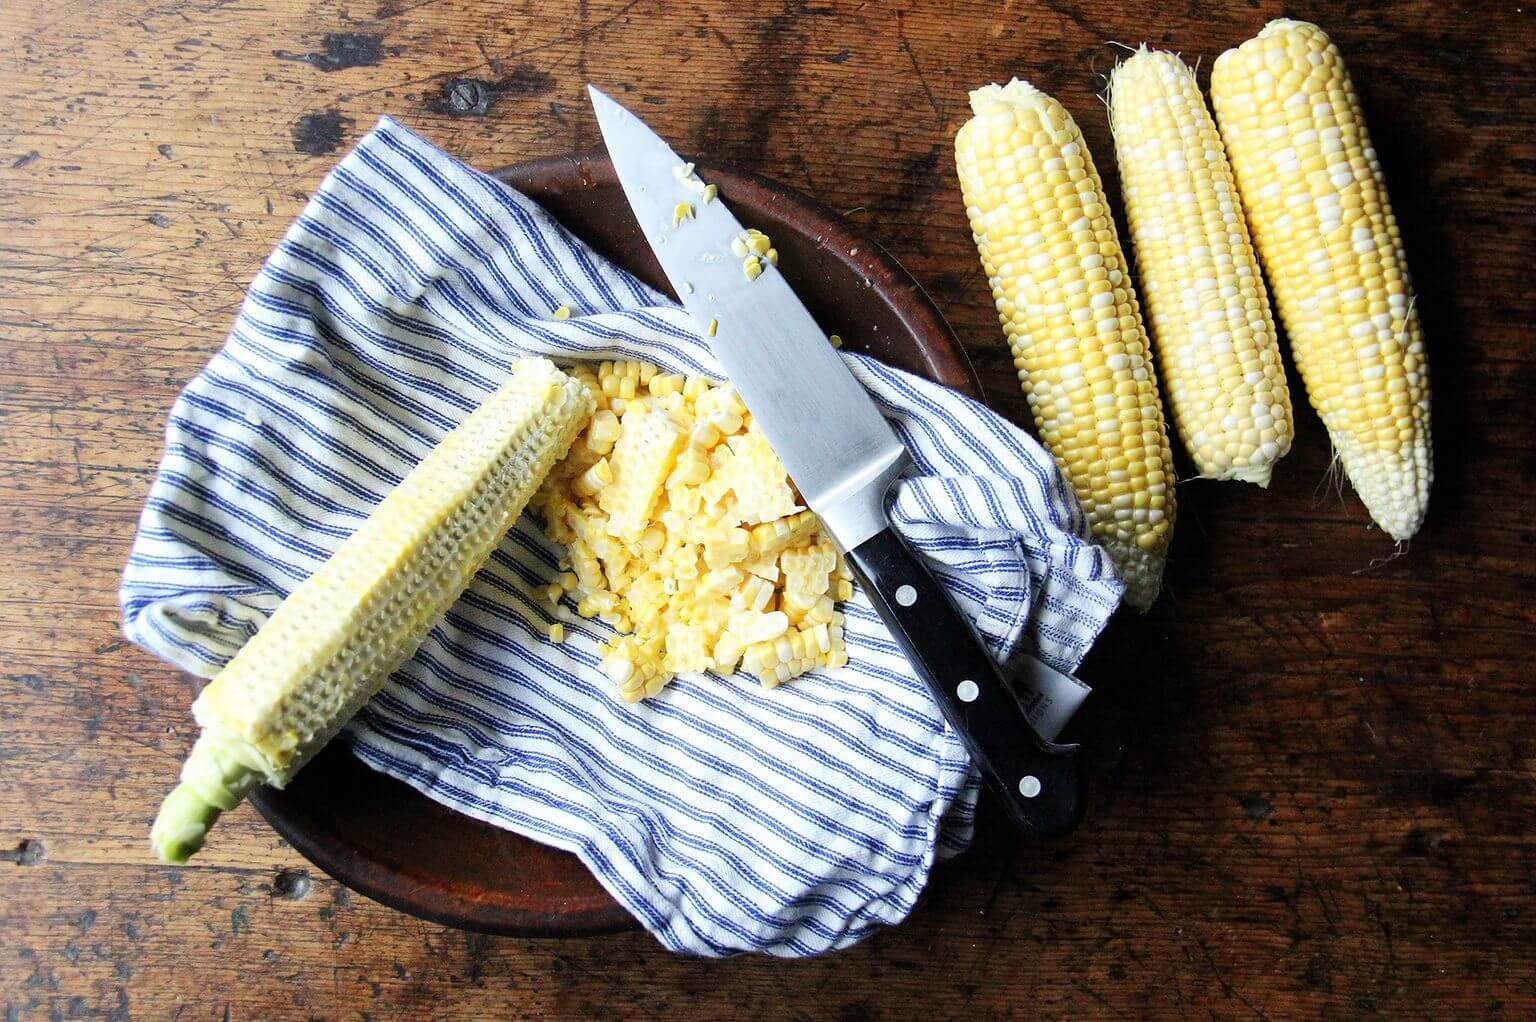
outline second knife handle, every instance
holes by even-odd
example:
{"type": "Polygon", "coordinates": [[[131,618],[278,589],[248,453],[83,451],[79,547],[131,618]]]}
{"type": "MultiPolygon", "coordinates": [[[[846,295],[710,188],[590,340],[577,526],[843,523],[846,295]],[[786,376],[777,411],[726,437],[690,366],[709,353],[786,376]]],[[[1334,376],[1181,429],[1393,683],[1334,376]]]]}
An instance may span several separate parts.
{"type": "Polygon", "coordinates": [[[850,550],[847,558],[878,612],[966,746],[970,756],[1015,823],[1030,833],[1056,837],[1074,828],[1083,814],[1083,776],[1076,754],[1078,746],[1049,744],[1036,734],[986,646],[927,567],[893,529],[888,528],[850,550]]]}

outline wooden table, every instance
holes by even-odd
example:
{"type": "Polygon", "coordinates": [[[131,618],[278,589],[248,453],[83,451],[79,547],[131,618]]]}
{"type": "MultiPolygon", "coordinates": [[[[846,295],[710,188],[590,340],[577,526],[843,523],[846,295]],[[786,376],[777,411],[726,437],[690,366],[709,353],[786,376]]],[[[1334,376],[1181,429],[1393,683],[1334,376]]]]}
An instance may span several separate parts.
{"type": "Polygon", "coordinates": [[[6,1019],[636,1017],[761,1018],[1310,1017],[1532,1018],[1536,1013],[1536,571],[1533,295],[1536,124],[1533,14],[1514,5],[1250,3],[703,3],[668,7],[655,0],[509,4],[452,0],[169,0],[153,3],[11,0],[0,8],[0,141],[0,452],[0,998],[6,1019]],[[1084,672],[1100,689],[1076,729],[1093,753],[1094,792],[1087,825],[1060,847],[1021,847],[991,826],[905,925],[819,961],[701,963],[667,956],[645,933],[561,942],[487,938],[417,921],[356,896],[312,871],[247,809],[231,814],[193,869],[156,865],[145,844],[146,825],[191,737],[188,682],[121,639],[115,589],[174,394],[219,345],[251,276],[324,173],[379,113],[390,113],[482,168],[597,145],[583,84],[620,88],[680,145],[798,185],[870,229],[926,284],[969,348],[1000,412],[1026,421],[963,217],[950,152],[969,86],[1019,73],[1059,96],[1079,118],[1115,195],[1105,115],[1095,95],[1122,42],[1150,41],[1209,61],[1285,9],[1328,26],[1351,60],[1412,253],[1434,373],[1438,480],[1428,525],[1402,557],[1328,481],[1329,446],[1313,413],[1298,404],[1298,441],[1272,488],[1185,483],[1167,592],[1151,615],[1117,619],[1084,672]]]}

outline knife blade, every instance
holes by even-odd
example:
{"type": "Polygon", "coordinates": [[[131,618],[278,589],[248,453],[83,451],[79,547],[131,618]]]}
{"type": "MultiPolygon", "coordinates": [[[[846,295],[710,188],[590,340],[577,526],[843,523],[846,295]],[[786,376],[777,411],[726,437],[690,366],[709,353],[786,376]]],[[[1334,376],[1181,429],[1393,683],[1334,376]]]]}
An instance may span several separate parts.
{"type": "Polygon", "coordinates": [[[731,245],[746,230],[719,197],[707,202],[693,168],[634,114],[589,84],[599,126],[624,193],[673,290],[693,318],[805,500],[843,551],[868,596],[1013,821],[1028,832],[1052,836],[1066,833],[1082,818],[1083,779],[1075,745],[1058,745],[1039,737],[984,644],[922,561],[890,525],[885,508],[888,491],[909,460],[907,450],[776,267],[763,260],[755,280],[745,272],[743,255],[731,245]]]}

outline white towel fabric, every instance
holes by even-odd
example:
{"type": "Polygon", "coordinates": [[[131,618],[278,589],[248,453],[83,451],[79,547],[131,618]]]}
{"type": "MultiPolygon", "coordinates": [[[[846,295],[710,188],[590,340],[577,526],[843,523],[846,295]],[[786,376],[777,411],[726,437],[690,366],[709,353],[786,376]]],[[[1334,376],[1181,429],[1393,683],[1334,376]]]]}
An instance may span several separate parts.
{"type": "MultiPolygon", "coordinates": [[[[845,606],[850,663],[765,692],[749,677],[684,676],[644,704],[624,705],[597,667],[605,625],[576,619],[559,646],[546,641],[551,612],[536,591],[554,577],[560,552],[525,515],[442,624],[344,733],[355,755],[458,811],[576,853],[620,903],[671,950],[707,956],[752,950],[793,957],[842,947],[909,914],[935,862],[969,843],[979,783],[964,751],[861,593],[845,606]]],[[[129,639],[196,675],[212,676],[430,447],[492,390],[514,358],[650,360],[670,372],[723,376],[681,308],[594,253],[527,198],[385,118],[331,173],[253,282],[229,339],[170,412],[165,455],[147,501],[120,594],[129,639]],[[565,322],[550,317],[561,304],[575,311],[565,322]]],[[[860,356],[845,357],[910,448],[916,465],[897,487],[893,517],[1001,657],[1026,648],[1063,672],[1074,670],[1120,599],[1121,582],[1088,535],[1081,510],[1049,456],[1028,436],[973,401],[860,356]]]]}

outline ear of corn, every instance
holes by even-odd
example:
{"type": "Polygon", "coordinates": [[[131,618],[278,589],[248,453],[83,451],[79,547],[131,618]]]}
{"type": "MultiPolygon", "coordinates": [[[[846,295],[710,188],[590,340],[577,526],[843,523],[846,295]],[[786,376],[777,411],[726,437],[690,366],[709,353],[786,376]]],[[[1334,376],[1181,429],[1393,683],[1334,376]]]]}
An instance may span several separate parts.
{"type": "Polygon", "coordinates": [[[1176,55],[1142,48],[1111,72],[1109,106],[1128,223],[1156,356],[1180,437],[1202,477],[1268,484],[1274,463],[1288,451],[1292,440],[1292,411],[1269,305],[1225,151],[1191,69],[1176,55]]]}
{"type": "Polygon", "coordinates": [[[1428,372],[1401,239],[1355,92],[1339,52],[1317,25],[1281,19],[1266,26],[1257,37],[1217,58],[1212,75],[1212,97],[1258,252],[1266,268],[1298,368],[1348,476],[1376,522],[1396,540],[1406,540],[1418,530],[1425,513],[1432,478],[1428,372]]]}
{"type": "Polygon", "coordinates": [[[584,386],[543,359],[517,362],[508,381],[422,459],[335,553],[281,603],[266,624],[204,689],[192,708],[202,731],[182,771],[181,783],[165,800],[151,832],[152,845],[163,859],[182,863],[202,845],[208,826],[260,782],[282,787],[369,700],[392,671],[413,654],[430,629],[455,602],[590,416],[594,401],[584,386]]]}
{"type": "Polygon", "coordinates": [[[957,168],[974,237],[1041,438],[1071,482],[1087,514],[1094,535],[1126,576],[1128,601],[1144,610],[1156,597],[1174,521],[1174,477],[1149,346],[1101,183],[1076,123],[1057,101],[1016,79],[1005,86],[989,85],[970,94],[974,114],[956,137],[957,168]]]}

